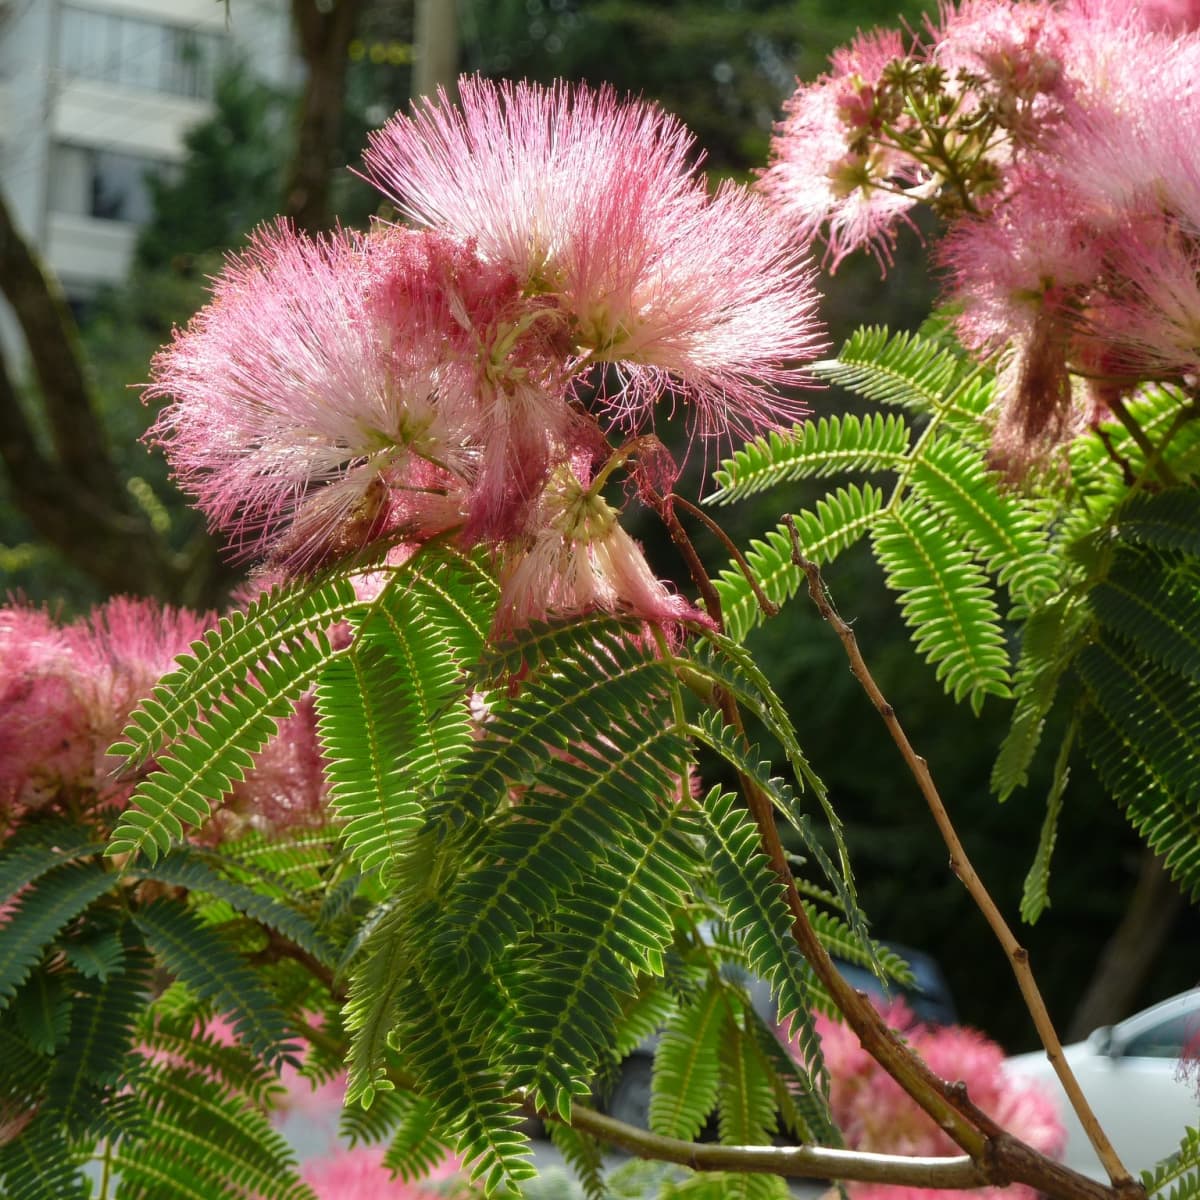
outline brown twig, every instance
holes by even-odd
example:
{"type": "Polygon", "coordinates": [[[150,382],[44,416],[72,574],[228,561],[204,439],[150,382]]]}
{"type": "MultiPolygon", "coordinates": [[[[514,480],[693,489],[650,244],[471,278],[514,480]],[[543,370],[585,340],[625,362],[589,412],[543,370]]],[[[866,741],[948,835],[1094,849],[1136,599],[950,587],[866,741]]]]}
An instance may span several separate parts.
{"type": "Polygon", "coordinates": [[[759,606],[766,617],[778,616],[779,607],[765,595],[749,564],[740,550],[720,525],[703,510],[677,494],[672,494],[670,499],[704,524],[718,539],[740,569],[752,591],[759,606]]]}
{"type": "Polygon", "coordinates": [[[844,646],[851,669],[881,717],[919,787],[950,854],[950,868],[962,882],[1008,956],[1020,990],[1049,1059],[1084,1130],[1116,1189],[1141,1192],[1121,1161],[1091,1109],[1063,1055],[1061,1044],[1029,965],[1027,951],[1018,942],[971,863],[951,821],[924,758],[916,754],[893,709],[880,690],[864,660],[851,627],[836,612],[827,593],[817,564],[804,557],[794,522],[787,521],[793,542],[793,561],[807,576],[810,595],[822,616],[837,633],[844,646]]]}
{"type": "Polygon", "coordinates": [[[674,510],[673,497],[652,493],[649,499],[665,525],[672,540],[680,551],[705,605],[708,614],[720,629],[724,628],[722,610],[720,598],[692,542],[674,510]]]}

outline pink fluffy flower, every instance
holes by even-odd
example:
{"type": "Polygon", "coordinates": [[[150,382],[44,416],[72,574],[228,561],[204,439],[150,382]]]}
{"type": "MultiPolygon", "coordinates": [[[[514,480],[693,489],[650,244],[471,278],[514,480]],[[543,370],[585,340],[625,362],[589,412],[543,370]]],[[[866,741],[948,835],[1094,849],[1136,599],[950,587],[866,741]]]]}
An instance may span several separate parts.
{"type": "MultiPolygon", "coordinates": [[[[437,402],[441,382],[438,373],[458,330],[442,311],[413,302],[411,325],[379,319],[372,266],[362,239],[340,233],[314,242],[281,225],[260,230],[247,253],[230,261],[209,306],[154,361],[154,381],[146,397],[172,399],[153,426],[150,436],[164,446],[184,487],[193,493],[214,527],[226,530],[243,557],[269,550],[288,567],[304,570],[345,554],[395,526],[437,531],[462,507],[453,502],[474,453],[458,423],[459,407],[437,402]]],[[[439,248],[425,242],[403,258],[408,272],[428,269],[439,248]]]]}
{"type": "MultiPolygon", "coordinates": [[[[15,605],[0,610],[0,734],[0,818],[15,823],[23,811],[54,803],[91,808],[125,804],[136,781],[118,776],[107,750],[119,737],[133,708],[175,664],[175,659],[212,626],[216,617],[141,599],[115,597],[75,622],[60,627],[43,612],[15,605]]],[[[322,821],[326,787],[311,700],[304,699],[255,760],[254,768],[237,784],[226,812],[206,832],[219,839],[249,826],[266,829],[322,821]]]]}
{"type": "Polygon", "coordinates": [[[803,382],[794,361],[810,358],[819,348],[811,277],[770,213],[743,189],[728,185],[711,197],[691,161],[691,138],[682,125],[651,104],[618,101],[612,91],[460,80],[461,112],[440,98],[394,120],[373,137],[365,158],[369,177],[412,218],[474,244],[483,260],[510,269],[528,295],[546,297],[546,321],[556,314],[575,368],[591,388],[604,377],[587,368],[612,364],[625,385],[609,408],[626,428],[649,422],[652,405],[664,388],[691,408],[693,428],[711,436],[770,427],[793,420],[802,407],[777,389],[803,382]]]}
{"type": "MultiPolygon", "coordinates": [[[[915,1155],[953,1155],[958,1148],[861,1046],[855,1034],[843,1024],[818,1015],[817,1025],[831,1080],[830,1098],[833,1115],[851,1149],[915,1155]]],[[[931,1027],[914,1025],[912,1015],[902,1002],[895,1002],[883,1013],[891,1026],[902,1031],[910,1047],[941,1077],[965,1083],[971,1101],[1006,1127],[1012,1134],[1051,1157],[1061,1152],[1065,1135],[1050,1099],[1028,1084],[1014,1082],[1002,1072],[1003,1053],[998,1045],[977,1032],[963,1027],[931,1027]]],[[[926,1200],[923,1190],[851,1183],[847,1188],[854,1200],[926,1200]]],[[[1015,1195],[1020,1200],[1033,1200],[1033,1190],[1019,1186],[1005,1190],[987,1189],[966,1193],[977,1200],[1000,1200],[1001,1196],[1015,1195]]]]}
{"type": "Polygon", "coordinates": [[[34,808],[65,797],[111,804],[124,802],[132,785],[113,779],[107,748],[118,736],[133,705],[173,664],[174,658],[207,628],[212,618],[142,600],[119,597],[106,602],[87,617],[66,626],[57,626],[45,613],[17,606],[0,610],[0,659],[6,667],[0,685],[0,805],[13,808],[34,808]]]}
{"type": "Polygon", "coordinates": [[[0,816],[11,816],[16,808],[40,806],[53,798],[62,787],[81,787],[90,781],[95,751],[89,732],[89,712],[80,691],[68,639],[45,612],[21,606],[0,609],[0,770],[0,816]]]}
{"type": "Polygon", "coordinates": [[[637,544],[619,524],[618,515],[599,492],[588,487],[569,466],[557,470],[542,495],[526,541],[515,544],[506,555],[501,568],[502,589],[496,623],[497,632],[507,632],[533,621],[566,617],[597,610],[626,613],[655,624],[670,625],[688,617],[699,618],[700,614],[656,579],[637,544]]]}
{"type": "Polygon", "coordinates": [[[830,267],[835,268],[848,253],[869,246],[882,262],[889,262],[898,226],[907,219],[906,215],[922,198],[922,172],[909,156],[876,142],[868,144],[862,136],[879,132],[879,115],[873,110],[884,67],[905,54],[901,36],[894,31],[878,31],[860,36],[832,57],[833,70],[812,84],[800,86],[785,106],[785,117],[772,142],[772,160],[759,185],[792,223],[800,240],[812,240],[823,228],[830,267]]]}

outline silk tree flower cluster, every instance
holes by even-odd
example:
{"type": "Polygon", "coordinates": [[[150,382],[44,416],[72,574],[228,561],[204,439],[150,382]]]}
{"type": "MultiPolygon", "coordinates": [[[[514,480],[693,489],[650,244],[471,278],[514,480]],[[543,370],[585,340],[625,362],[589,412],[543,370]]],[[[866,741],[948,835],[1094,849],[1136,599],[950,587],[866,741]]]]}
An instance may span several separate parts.
{"type": "MultiPolygon", "coordinates": [[[[964,1082],[972,1102],[1025,1143],[1051,1157],[1060,1155],[1065,1144],[1065,1132],[1052,1100],[1032,1084],[1012,1080],[1004,1074],[1002,1047],[975,1030],[960,1026],[928,1026],[918,1023],[903,1001],[894,1001],[883,1010],[886,1021],[939,1076],[964,1082]]],[[[850,1149],[909,1155],[952,1155],[958,1151],[954,1143],[862,1047],[856,1035],[843,1023],[818,1014],[816,1022],[830,1076],[830,1106],[850,1149]]],[[[850,1183],[845,1187],[852,1200],[929,1200],[943,1194],[935,1189],[904,1188],[888,1185],[850,1183]]],[[[982,1189],[960,1193],[973,1200],[997,1200],[1002,1196],[1034,1200],[1035,1192],[1021,1184],[1002,1189],[982,1189]]]]}
{"type": "Polygon", "coordinates": [[[603,490],[618,465],[640,484],[670,485],[653,428],[663,406],[683,413],[692,436],[719,441],[791,423],[805,410],[789,388],[805,382],[799,366],[820,349],[810,268],[771,206],[752,190],[727,183],[710,193],[684,126],[651,104],[620,101],[610,92],[467,79],[460,82],[461,109],[442,96],[396,118],[370,139],[365,174],[411,222],[310,239],[279,223],[261,230],[218,279],[212,303],[156,358],[149,399],[169,401],[152,429],[183,485],[243,559],[259,558],[290,575],[311,572],[380,538],[412,546],[440,536],[494,550],[503,587],[500,624],[602,608],[669,622],[689,610],[654,577],[603,490]]]}
{"type": "Polygon", "coordinates": [[[894,33],[867,34],[834,57],[832,72],[796,92],[774,144],[773,162],[760,182],[808,239],[823,231],[832,265],[858,247],[871,247],[886,262],[898,228],[918,204],[930,204],[948,225],[939,253],[960,338],[975,354],[997,356],[1001,367],[996,449],[1017,474],[1045,457],[1089,419],[1104,417],[1130,390],[1147,381],[1192,381],[1200,367],[1200,180],[1193,149],[1200,134],[1200,36],[1190,32],[1197,15],[1187,4],[1134,6],[1115,0],[1064,0],[1060,3],[965,0],[907,40],[894,33]]]}
{"type": "MultiPolygon", "coordinates": [[[[125,805],[138,780],[118,775],[106,751],[119,737],[132,709],[175,664],[174,660],[215,623],[215,616],[159,605],[153,601],[116,597],[77,621],[60,625],[43,610],[16,604],[0,607],[0,660],[5,666],[0,682],[0,836],[8,836],[32,812],[55,811],[76,819],[125,805]]],[[[280,727],[278,735],[256,756],[254,767],[236,787],[230,803],[205,834],[218,840],[248,827],[269,828],[322,821],[326,791],[313,707],[306,699],[280,727]]]]}

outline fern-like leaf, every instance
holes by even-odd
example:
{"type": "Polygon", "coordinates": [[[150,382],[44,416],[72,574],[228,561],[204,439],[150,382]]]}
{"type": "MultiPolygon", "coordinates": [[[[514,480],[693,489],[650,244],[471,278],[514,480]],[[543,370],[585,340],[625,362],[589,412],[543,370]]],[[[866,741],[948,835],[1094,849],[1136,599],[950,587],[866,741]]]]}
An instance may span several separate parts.
{"type": "Polygon", "coordinates": [[[1163,668],[1133,659],[1120,647],[1104,640],[1096,640],[1084,648],[1077,657],[1077,667],[1091,698],[1113,724],[1123,726],[1143,761],[1153,765],[1154,772],[1167,790],[1183,795],[1196,788],[1196,763],[1200,761],[1200,686],[1163,668]]]}
{"type": "Polygon", "coordinates": [[[537,1105],[569,1120],[572,1097],[588,1095],[585,1077],[615,1036],[625,1000],[636,992],[635,973],[641,970],[662,974],[662,954],[673,938],[672,912],[681,906],[692,872],[693,848],[680,834],[681,809],[664,803],[634,837],[618,837],[582,887],[565,898],[555,913],[556,930],[544,938],[537,966],[520,981],[515,999],[521,1032],[514,1061],[513,1085],[530,1089],[537,1105]]]}
{"type": "Polygon", "coordinates": [[[212,1000],[219,1010],[230,1015],[235,1032],[251,1049],[273,1064],[294,1051],[285,1022],[272,997],[254,973],[215,930],[182,905],[164,898],[136,911],[132,918],[151,948],[172,974],[185,983],[199,998],[212,1000]]]}
{"type": "Polygon", "coordinates": [[[1064,593],[1027,618],[1023,627],[1021,649],[1014,677],[1015,706],[1008,731],[998,753],[991,774],[991,788],[1002,802],[1014,791],[1027,783],[1030,765],[1040,743],[1045,720],[1059,692],[1060,681],[1079,645],[1079,639],[1087,623],[1087,614],[1069,593],[1064,593]]]}
{"type": "Polygon", "coordinates": [[[48,1113],[36,1118],[18,1137],[0,1145],[0,1183],[5,1200],[85,1200],[91,1193],[91,1186],[81,1171],[83,1155],[69,1146],[63,1130],[48,1113]]]}
{"type": "Polygon", "coordinates": [[[62,864],[100,852],[104,847],[97,843],[95,833],[89,829],[57,820],[20,826],[0,851],[0,904],[15,896],[21,889],[62,864]]]}
{"type": "Polygon", "coordinates": [[[1178,1150],[1169,1158],[1151,1170],[1142,1172],[1141,1181],[1150,1200],[1191,1200],[1200,1194],[1200,1128],[1187,1128],[1178,1150]]]}
{"type": "Polygon", "coordinates": [[[308,917],[293,906],[220,874],[209,865],[209,854],[189,848],[175,848],[151,867],[132,869],[131,874],[223,900],[233,908],[265,926],[276,931],[320,962],[329,965],[337,959],[334,948],[308,917]]]}
{"type": "Polygon", "coordinates": [[[109,974],[104,980],[79,980],[80,997],[75,1004],[67,1047],[55,1060],[48,1087],[48,1107],[73,1133],[90,1126],[97,1115],[92,1105],[99,1089],[117,1086],[128,1067],[127,1057],[133,1045],[136,1024],[146,1006],[150,993],[152,960],[140,947],[130,946],[125,951],[120,970],[109,974]]]}
{"type": "Polygon", "coordinates": [[[1089,706],[1082,716],[1081,728],[1083,745],[1105,788],[1126,810],[1128,817],[1151,849],[1162,856],[1170,874],[1193,897],[1200,895],[1200,814],[1194,793],[1174,793],[1152,763],[1143,757],[1142,749],[1131,740],[1129,731],[1098,707],[1089,706]]]}
{"type": "MultiPolygon", "coordinates": [[[[868,483],[860,487],[852,483],[830,493],[820,500],[814,510],[803,510],[793,515],[804,556],[820,565],[828,563],[856,542],[873,527],[883,506],[884,498],[880,489],[868,483]]],[[[794,562],[791,535],[787,526],[782,524],[765,535],[765,539],[752,541],[745,557],[756,582],[770,601],[779,607],[793,597],[805,578],[794,562]]],[[[726,634],[735,641],[740,641],[765,618],[756,596],[739,568],[729,567],[724,569],[714,583],[720,598],[726,634]]]]}
{"type": "Polygon", "coordinates": [[[909,447],[909,428],[900,415],[875,413],[861,419],[853,414],[825,417],[796,426],[787,434],[773,431],[748,443],[713,473],[720,490],[708,497],[708,503],[725,504],[777,485],[803,478],[827,476],[837,472],[897,469],[909,447]]]}
{"type": "Polygon", "coordinates": [[[468,1031],[452,1016],[452,997],[431,991],[420,977],[406,980],[397,999],[401,1017],[395,1041],[404,1048],[405,1063],[419,1081],[421,1094],[429,1098],[438,1115],[437,1136],[453,1141],[460,1155],[471,1164],[471,1180],[482,1179],[488,1195],[537,1174],[530,1160],[527,1140],[518,1128],[519,1120],[507,1095],[506,1082],[468,1031]]]}
{"type": "Polygon", "coordinates": [[[151,863],[183,837],[185,823],[199,826],[209,817],[212,805],[220,801],[253,765],[253,757],[276,734],[278,721],[291,714],[295,699],[311,686],[333,652],[323,631],[294,637],[277,648],[277,656],[255,664],[253,681],[210,701],[203,715],[158,758],[156,771],[139,783],[109,842],[108,855],[144,853],[151,863]]]}
{"type": "Polygon", "coordinates": [[[493,717],[487,738],[477,744],[451,778],[440,808],[450,814],[500,808],[514,787],[530,788],[518,807],[500,815],[478,849],[480,868],[464,876],[452,893],[439,941],[463,962],[488,961],[543,916],[584,877],[591,852],[615,836],[643,828],[661,799],[673,795],[687,763],[687,743],[666,721],[669,672],[650,646],[630,640],[619,625],[603,640],[593,628],[586,642],[564,651],[553,668],[537,673],[511,707],[493,717]]]}
{"type": "Polygon", "coordinates": [[[1111,534],[1123,542],[1151,546],[1161,550],[1183,551],[1194,558],[1200,557],[1200,491],[1190,486],[1165,490],[1157,493],[1140,492],[1132,496],[1114,513],[1111,534]]]}
{"type": "Polygon", "coordinates": [[[1044,513],[999,487],[997,475],[988,468],[982,452],[952,436],[942,435],[926,440],[912,464],[911,482],[923,499],[948,523],[952,534],[961,540],[1016,598],[1032,606],[1059,587],[1058,559],[1050,552],[1044,513]]]}
{"type": "Polygon", "coordinates": [[[234,610],[191,647],[191,652],[177,656],[178,668],[161,679],[152,692],[132,713],[120,740],[110,751],[125,758],[131,768],[151,759],[173,743],[220,700],[227,700],[242,690],[271,659],[314,634],[323,633],[361,606],[349,579],[336,579],[308,592],[293,588],[276,588],[258,598],[245,610],[234,610]]]}
{"type": "Polygon", "coordinates": [[[586,1200],[604,1200],[608,1193],[604,1178],[603,1147],[594,1137],[559,1122],[551,1122],[548,1127],[549,1136],[554,1146],[573,1173],[586,1200]]]}
{"type": "Polygon", "coordinates": [[[342,835],[354,861],[366,871],[397,861],[421,825],[425,798],[438,787],[472,741],[462,681],[462,664],[454,649],[477,656],[481,643],[472,577],[459,577],[452,564],[436,583],[426,574],[392,587],[371,609],[347,655],[328,666],[318,688],[321,736],[328,759],[334,807],[346,824],[342,835]]]}
{"type": "Polygon", "coordinates": [[[225,1088],[186,1066],[158,1066],[144,1073],[139,1091],[148,1113],[147,1135],[128,1145],[122,1143],[117,1163],[121,1178],[120,1196],[156,1198],[166,1195],[215,1197],[255,1195],[263,1200],[317,1200],[311,1189],[299,1178],[293,1152],[265,1118],[225,1088]],[[179,1185],[181,1177],[188,1182],[175,1193],[168,1188],[179,1185]]]}
{"type": "Polygon", "coordinates": [[[956,701],[967,697],[977,713],[987,694],[1010,697],[1008,657],[993,590],[982,569],[932,512],[921,511],[910,501],[887,515],[875,529],[875,551],[886,572],[888,585],[900,593],[900,607],[914,634],[916,647],[936,668],[936,675],[956,701]]]}
{"type": "MultiPolygon", "coordinates": [[[[809,981],[812,974],[792,935],[790,915],[780,882],[761,851],[757,829],[737,806],[735,796],[715,788],[708,793],[701,807],[718,893],[724,903],[732,927],[740,933],[752,969],[770,985],[781,1025],[790,1022],[816,1093],[828,1096],[828,1080],[813,1020],[809,981]]],[[[827,1113],[819,1135],[833,1137],[833,1120],[827,1113]]]]}
{"type": "Polygon", "coordinates": [[[960,357],[949,349],[918,335],[901,332],[893,335],[885,327],[871,326],[857,329],[843,346],[836,360],[818,362],[810,368],[817,375],[873,401],[927,414],[944,407],[956,384],[968,371],[960,357]]]}
{"type": "Polygon", "coordinates": [[[729,1000],[724,987],[714,980],[691,1004],[681,1007],[665,1028],[655,1052],[649,1117],[651,1131],[664,1136],[695,1140],[716,1103],[719,1076],[719,1052],[722,1032],[730,1018],[729,1000]]]}
{"type": "Polygon", "coordinates": [[[1056,842],[1063,797],[1070,774],[1069,765],[1078,725],[1075,721],[1064,739],[1057,757],[1047,802],[1046,811],[1034,859],[1025,879],[1020,908],[1022,920],[1034,925],[1049,904],[1049,884],[1050,862],[1056,842]]]}
{"type": "Polygon", "coordinates": [[[1117,555],[1109,574],[1088,593],[1088,605],[1101,624],[1128,641],[1137,651],[1169,670],[1181,672],[1200,684],[1200,623],[1196,622],[1200,603],[1200,559],[1150,551],[1127,550],[1117,555]]]}
{"type": "Polygon", "coordinates": [[[442,1162],[451,1148],[438,1134],[438,1115],[435,1107],[427,1098],[398,1090],[388,1094],[399,1108],[399,1119],[384,1157],[384,1166],[398,1174],[403,1180],[418,1180],[442,1162]]]}
{"type": "Polygon", "coordinates": [[[115,877],[93,861],[61,865],[43,876],[21,895],[10,910],[7,922],[0,926],[0,1008],[5,1007],[48,947],[67,925],[112,886],[115,877]]]}

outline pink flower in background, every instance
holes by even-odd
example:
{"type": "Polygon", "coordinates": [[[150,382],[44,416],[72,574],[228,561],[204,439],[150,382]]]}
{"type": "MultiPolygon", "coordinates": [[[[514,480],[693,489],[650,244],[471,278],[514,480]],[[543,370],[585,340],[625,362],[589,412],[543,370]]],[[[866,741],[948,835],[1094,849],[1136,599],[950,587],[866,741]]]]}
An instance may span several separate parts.
{"type": "Polygon", "coordinates": [[[796,237],[809,242],[825,225],[826,259],[831,270],[856,249],[870,248],[882,264],[890,263],[897,230],[923,196],[921,167],[907,154],[878,144],[858,144],[864,134],[880,132],[880,116],[875,110],[876,93],[885,67],[905,53],[902,38],[894,30],[862,34],[832,57],[833,70],[813,83],[801,85],[785,105],[783,122],[777,126],[771,149],[772,159],[759,184],[794,227],[796,237]]]}
{"type": "Polygon", "coordinates": [[[313,1188],[320,1200],[425,1200],[437,1194],[437,1189],[428,1185],[451,1178],[461,1170],[461,1164],[449,1157],[420,1181],[409,1182],[393,1177],[383,1165],[384,1149],[380,1147],[360,1147],[352,1150],[341,1150],[331,1157],[307,1163],[303,1170],[303,1178],[313,1188]]]}
{"type": "MultiPolygon", "coordinates": [[[[831,1080],[830,1101],[833,1115],[851,1149],[914,1155],[954,1155],[959,1149],[862,1047],[856,1035],[846,1025],[818,1015],[817,1026],[831,1080]]],[[[1020,1139],[1052,1158],[1062,1151],[1065,1135],[1052,1101],[1029,1084],[1011,1081],[1003,1072],[1003,1050],[977,1031],[957,1026],[937,1027],[916,1025],[904,1002],[896,1001],[883,1011],[886,1019],[935,1073],[949,1080],[965,1082],[970,1100],[1020,1139]]],[[[853,1183],[846,1186],[853,1200],[926,1200],[925,1190],[853,1183]]],[[[1016,1184],[1008,1189],[982,1189],[964,1194],[982,1200],[1014,1195],[1019,1200],[1034,1200],[1033,1190],[1016,1184]]]]}
{"type": "MultiPolygon", "coordinates": [[[[0,659],[6,668],[0,676],[0,819],[9,824],[18,822],[22,811],[54,803],[92,808],[125,804],[137,780],[115,774],[118,763],[107,755],[108,749],[119,737],[133,708],[175,664],[175,658],[215,624],[215,614],[200,614],[145,599],[115,597],[74,622],[59,626],[45,612],[16,605],[0,609],[0,659]]],[[[253,769],[235,787],[228,804],[203,835],[220,841],[249,827],[268,829],[323,822],[326,787],[311,698],[302,698],[294,715],[280,722],[279,733],[256,757],[253,769]]]]}
{"type": "Polygon", "coordinates": [[[82,787],[91,781],[94,764],[94,746],[88,734],[90,716],[81,691],[67,635],[44,611],[13,604],[0,610],[0,711],[0,818],[10,823],[21,807],[35,808],[53,799],[62,787],[82,787]]]}

